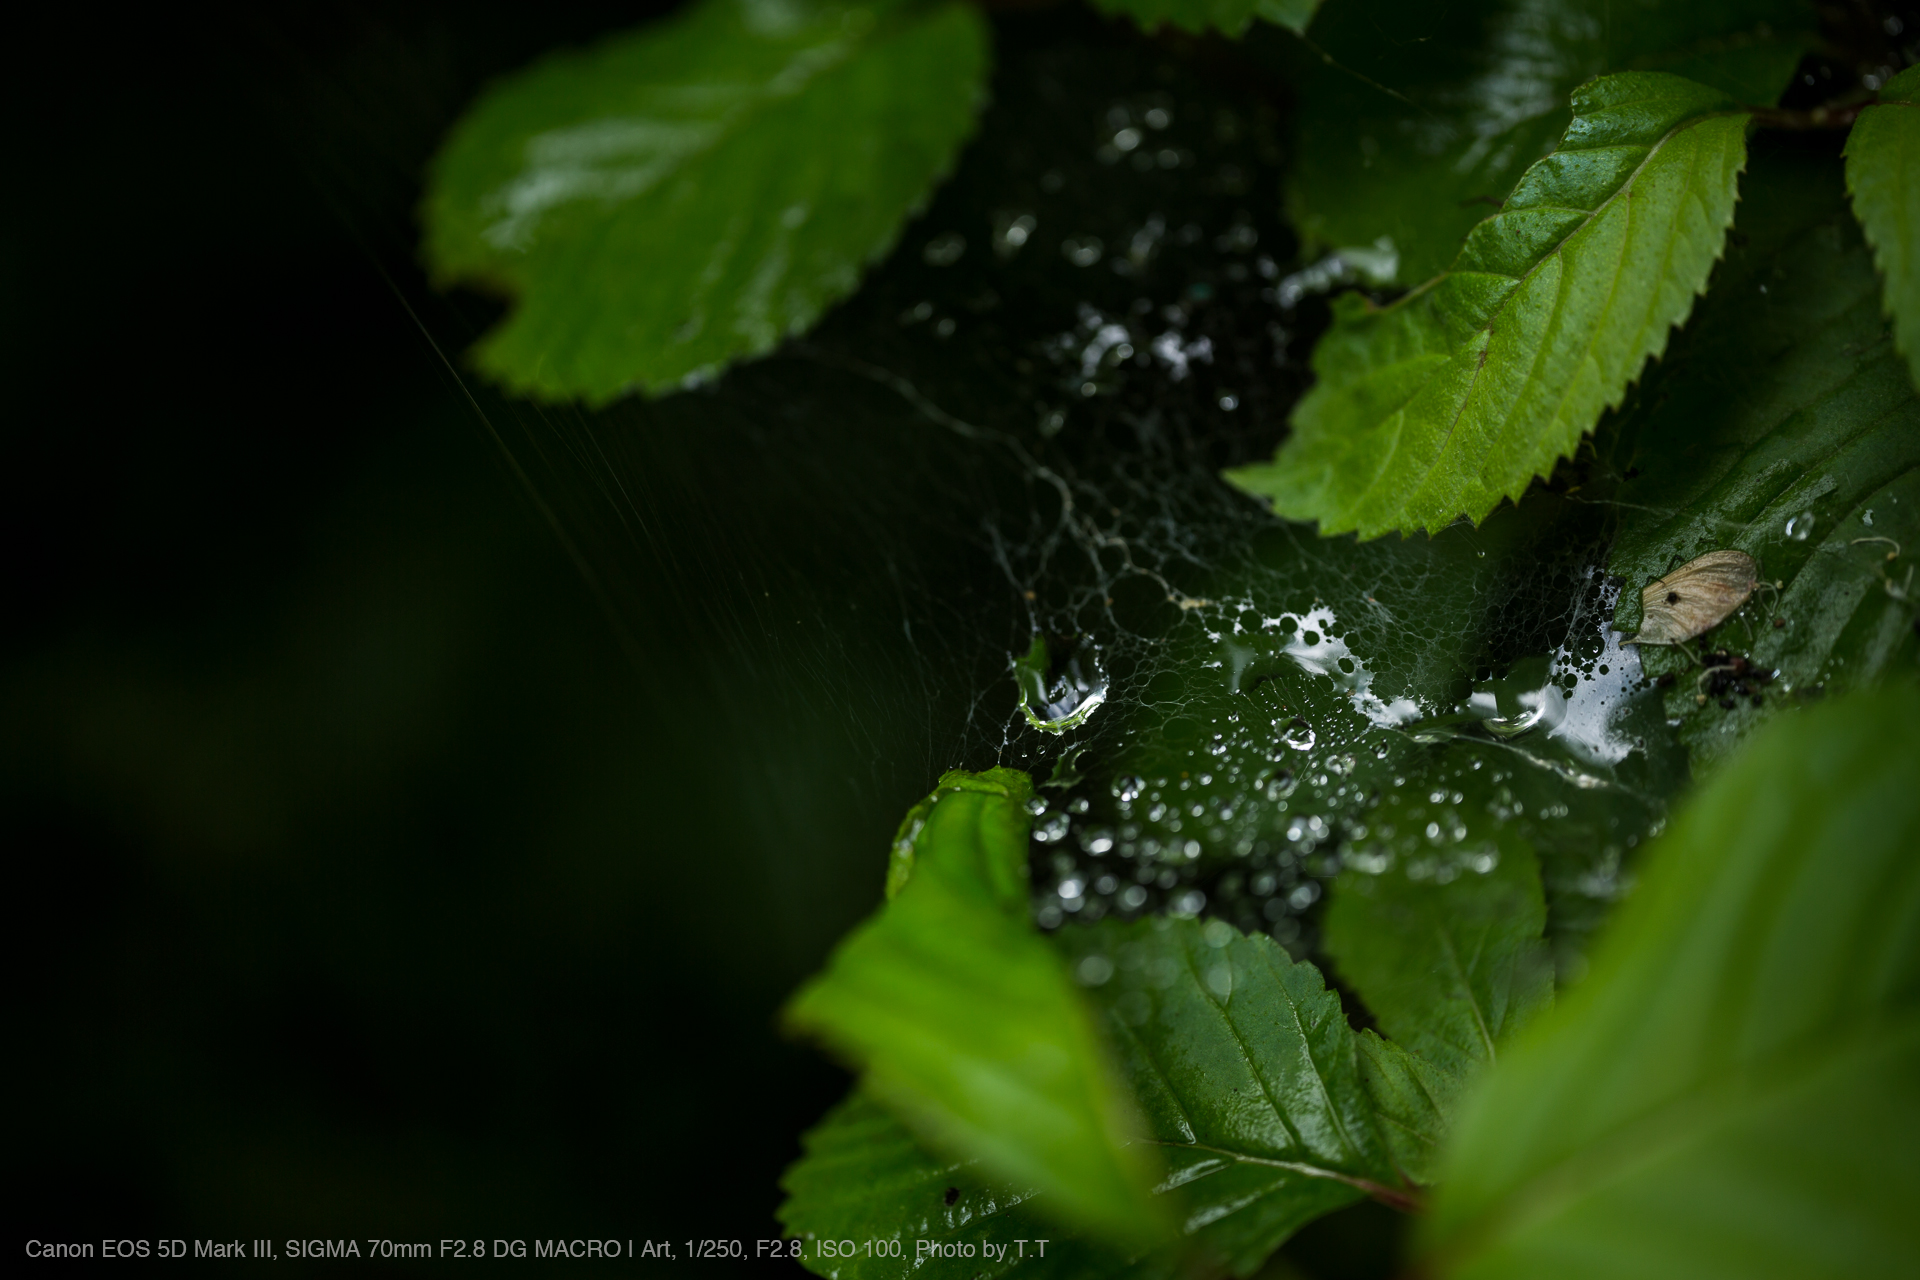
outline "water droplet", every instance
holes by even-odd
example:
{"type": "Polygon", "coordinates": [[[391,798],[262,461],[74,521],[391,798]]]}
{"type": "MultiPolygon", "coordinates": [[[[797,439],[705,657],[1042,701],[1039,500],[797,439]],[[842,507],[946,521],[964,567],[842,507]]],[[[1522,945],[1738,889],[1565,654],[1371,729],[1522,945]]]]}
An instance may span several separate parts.
{"type": "Polygon", "coordinates": [[[1091,954],[1082,958],[1076,967],[1076,975],[1081,984],[1087,986],[1101,986],[1111,979],[1115,967],[1105,955],[1091,954]]]}
{"type": "Polygon", "coordinates": [[[1297,780],[1290,768],[1275,768],[1264,784],[1263,793],[1268,800],[1273,801],[1284,800],[1293,794],[1297,787],[1297,780]]]}
{"type": "Polygon", "coordinates": [[[995,215],[993,245],[996,256],[1003,260],[1012,258],[1029,240],[1037,227],[1037,220],[1032,214],[1000,212],[995,215]]]}
{"type": "Polygon", "coordinates": [[[1214,995],[1222,999],[1231,997],[1233,986],[1231,967],[1222,963],[1207,968],[1206,982],[1209,989],[1214,995]]]}
{"type": "Polygon", "coordinates": [[[1226,922],[1217,919],[1208,922],[1203,928],[1202,933],[1204,939],[1209,946],[1217,949],[1226,947],[1232,940],[1234,931],[1226,922]]]}
{"type": "Polygon", "coordinates": [[[1317,739],[1312,726],[1302,717],[1294,717],[1282,731],[1281,740],[1287,746],[1295,750],[1306,751],[1310,750],[1315,746],[1317,739]]]}
{"type": "Polygon", "coordinates": [[[965,238],[957,233],[948,232],[931,240],[923,248],[923,260],[929,265],[937,267],[946,267],[958,262],[963,255],[966,247],[965,238]]]}
{"type": "Polygon", "coordinates": [[[1033,839],[1042,843],[1051,843],[1059,841],[1068,833],[1071,819],[1064,813],[1056,811],[1040,819],[1035,825],[1033,831],[1033,839]]]}
{"type": "Polygon", "coordinates": [[[1080,267],[1091,267],[1101,259],[1105,244],[1096,236],[1070,236],[1062,242],[1061,248],[1064,256],[1074,265],[1080,267]]]}
{"type": "Polygon", "coordinates": [[[1059,735],[1085,722],[1106,700],[1109,681],[1102,666],[1099,647],[1085,639],[1061,668],[1055,668],[1050,659],[1050,650],[1044,636],[1037,636],[1027,654],[1013,660],[1013,672],[1020,697],[1019,708],[1029,724],[1047,733],[1059,735]]]}
{"type": "Polygon", "coordinates": [[[1785,533],[1788,538],[1797,542],[1805,542],[1811,533],[1815,523],[1814,513],[1807,511],[1788,519],[1785,528],[1785,533]]]}
{"type": "Polygon", "coordinates": [[[1136,799],[1143,793],[1146,784],[1142,778],[1136,775],[1126,775],[1116,780],[1112,786],[1113,795],[1124,804],[1136,799]]]}

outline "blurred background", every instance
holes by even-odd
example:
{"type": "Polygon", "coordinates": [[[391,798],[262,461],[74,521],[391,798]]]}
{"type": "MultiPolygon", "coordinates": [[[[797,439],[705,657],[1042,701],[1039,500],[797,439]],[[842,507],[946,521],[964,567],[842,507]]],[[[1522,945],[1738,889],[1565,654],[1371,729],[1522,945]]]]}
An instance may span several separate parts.
{"type": "Polygon", "coordinates": [[[369,1235],[775,1236],[776,1176],[846,1077],[775,1030],[777,1004],[878,897],[886,843],[898,816],[949,760],[931,758],[929,699],[849,627],[819,627],[804,565],[759,564],[769,579],[716,601],[702,478],[663,478],[645,510],[672,527],[628,557],[619,598],[575,555],[406,309],[420,293],[412,216],[422,165],[446,127],[488,78],[669,5],[314,4],[235,13],[46,9],[13,46],[14,195],[5,208],[8,614],[1,685],[5,843],[14,853],[20,1053],[8,1148],[22,1229],[42,1237],[369,1235]]]}

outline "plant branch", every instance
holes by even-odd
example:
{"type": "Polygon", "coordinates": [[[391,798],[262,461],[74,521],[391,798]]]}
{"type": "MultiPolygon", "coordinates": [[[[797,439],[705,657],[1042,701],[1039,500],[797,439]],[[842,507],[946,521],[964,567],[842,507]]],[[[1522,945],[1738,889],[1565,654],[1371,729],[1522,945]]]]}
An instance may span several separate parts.
{"type": "Polygon", "coordinates": [[[1792,131],[1841,130],[1850,128],[1862,110],[1872,103],[1863,101],[1853,103],[1824,105],[1806,109],[1763,108],[1759,107],[1747,108],[1755,122],[1762,127],[1792,131]]]}

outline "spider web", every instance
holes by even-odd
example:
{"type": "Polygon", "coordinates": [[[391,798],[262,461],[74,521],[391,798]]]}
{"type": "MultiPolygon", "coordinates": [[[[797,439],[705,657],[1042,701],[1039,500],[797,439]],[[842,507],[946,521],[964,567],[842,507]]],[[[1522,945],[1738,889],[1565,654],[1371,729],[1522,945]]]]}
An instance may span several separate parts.
{"type": "Polygon", "coordinates": [[[1526,839],[1540,852],[1558,935],[1576,941],[1621,889],[1625,859],[1658,824],[1686,766],[1637,665],[1607,629],[1615,591],[1600,571],[1610,530],[1605,477],[1590,459],[1477,528],[1362,545],[1282,523],[1218,479],[1222,468],[1269,454],[1281,438],[1332,288],[1367,280],[1383,245],[1304,263],[1279,217],[1283,113],[1232,76],[1113,28],[1057,16],[1003,24],[995,101],[956,175],[849,304],[778,356],[676,397],[543,424],[570,506],[618,532],[588,557],[610,581],[632,551],[711,557],[676,598],[619,601],[632,626],[707,629],[732,680],[770,685],[769,645],[794,656],[779,678],[816,679],[841,706],[850,732],[906,689],[924,726],[925,786],[946,766],[1018,765],[1041,781],[1034,836],[1035,915],[1043,927],[1110,914],[1214,914],[1305,949],[1325,882],[1345,867],[1443,880],[1491,869],[1505,840],[1526,839]],[[714,508],[698,539],[659,526],[671,490],[714,508]],[[1015,667],[1045,640],[1022,705],[1015,667]],[[731,575],[738,591],[699,586],[731,575]]]}

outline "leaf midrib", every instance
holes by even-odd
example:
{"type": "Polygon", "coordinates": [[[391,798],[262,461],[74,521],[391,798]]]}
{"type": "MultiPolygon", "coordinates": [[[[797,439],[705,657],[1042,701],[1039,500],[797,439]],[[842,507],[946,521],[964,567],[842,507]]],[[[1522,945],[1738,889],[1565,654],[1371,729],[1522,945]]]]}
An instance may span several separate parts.
{"type": "MultiPolygon", "coordinates": [[[[1202,1142],[1183,1143],[1159,1139],[1147,1139],[1150,1144],[1174,1149],[1203,1151],[1220,1156],[1235,1163],[1283,1170],[1309,1177],[1338,1182],[1356,1188],[1371,1196],[1392,1196],[1399,1194],[1396,1189],[1370,1179],[1303,1161],[1292,1161],[1254,1155],[1202,1142]]],[[[1191,1181],[1196,1182],[1209,1175],[1204,1174],[1191,1181]]]]}
{"type": "MultiPolygon", "coordinates": [[[[1270,1090],[1251,1051],[1235,1026],[1225,1006],[1212,996],[1187,953],[1187,968],[1199,989],[1218,1012],[1262,1096],[1287,1135],[1293,1148],[1313,1153],[1270,1090]]],[[[1292,999],[1275,974],[1275,982],[1292,1015],[1294,1028],[1300,1036],[1307,1060],[1312,1065],[1315,1084],[1329,1119],[1349,1149],[1357,1156],[1363,1149],[1355,1143],[1327,1088],[1325,1077],[1313,1055],[1306,1032],[1300,1025],[1298,1003],[1292,999]]],[[[1123,1031],[1138,1050],[1141,1060],[1154,1071],[1190,1131],[1196,1135],[1201,1131],[1182,1091],[1145,1041],[1122,1023],[1123,1031]]],[[[1198,1141],[1187,1141],[1150,1137],[1144,1140],[1153,1145],[1212,1151],[1251,1162],[1318,1170],[1317,1175],[1347,1181],[1352,1177],[1326,1166],[1245,1155],[1198,1141]]]]}
{"type": "Polygon", "coordinates": [[[1490,1066],[1496,1059],[1495,1045],[1485,1015],[1474,992],[1468,972],[1458,957],[1452,938],[1444,926],[1435,926],[1435,932],[1446,960],[1451,969],[1468,1007],[1472,1013],[1474,1024],[1484,1047],[1486,1061],[1490,1066]]]}

